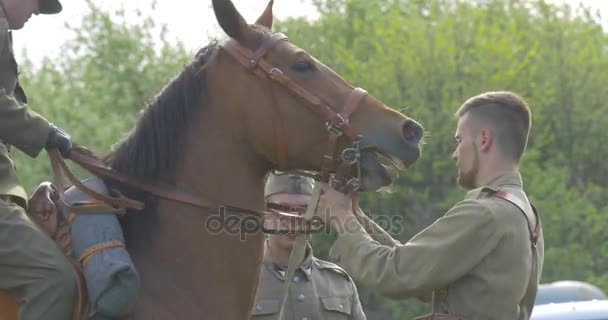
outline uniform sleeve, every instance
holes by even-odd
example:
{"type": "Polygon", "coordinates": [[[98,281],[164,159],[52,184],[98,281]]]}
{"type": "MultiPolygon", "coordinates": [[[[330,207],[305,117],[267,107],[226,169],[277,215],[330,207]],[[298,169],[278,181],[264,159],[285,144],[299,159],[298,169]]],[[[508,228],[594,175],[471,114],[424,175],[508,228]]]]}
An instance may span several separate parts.
{"type": "Polygon", "coordinates": [[[419,297],[437,289],[443,288],[463,276],[495,248],[502,235],[497,227],[494,217],[486,207],[473,200],[466,200],[459,203],[441,218],[415,236],[406,244],[393,247],[385,246],[374,240],[366,233],[360,224],[349,229],[347,233],[340,234],[330,251],[331,258],[346,269],[348,273],[360,283],[384,295],[396,298],[419,297]]]}
{"type": "Polygon", "coordinates": [[[5,89],[0,89],[0,140],[16,147],[31,157],[36,157],[46,144],[50,130],[50,123],[42,116],[27,107],[27,105],[19,103],[16,99],[6,93],[5,89]]]}
{"type": "Polygon", "coordinates": [[[358,295],[358,291],[356,286],[354,282],[350,281],[353,288],[353,295],[352,297],[353,301],[351,315],[351,319],[354,320],[366,320],[366,316],[364,312],[363,311],[359,296],[358,295]]]}
{"type": "Polygon", "coordinates": [[[382,228],[374,221],[367,216],[360,208],[357,208],[356,217],[359,222],[364,228],[365,230],[372,238],[374,240],[385,246],[393,247],[402,244],[396,240],[382,228]]]}

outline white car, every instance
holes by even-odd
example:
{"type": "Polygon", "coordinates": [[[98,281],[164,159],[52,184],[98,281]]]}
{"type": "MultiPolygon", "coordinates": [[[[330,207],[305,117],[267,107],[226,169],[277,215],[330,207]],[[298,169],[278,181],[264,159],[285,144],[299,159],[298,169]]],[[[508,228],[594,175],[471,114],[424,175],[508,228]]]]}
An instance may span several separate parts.
{"type": "Polygon", "coordinates": [[[566,280],[556,281],[556,282],[540,284],[536,298],[535,305],[541,305],[551,303],[557,303],[583,301],[598,300],[608,300],[608,296],[598,287],[590,283],[579,281],[566,280]]]}
{"type": "Polygon", "coordinates": [[[608,300],[593,300],[589,301],[578,301],[574,302],[552,303],[540,305],[536,305],[533,310],[530,320],[608,320],[608,300]]]}

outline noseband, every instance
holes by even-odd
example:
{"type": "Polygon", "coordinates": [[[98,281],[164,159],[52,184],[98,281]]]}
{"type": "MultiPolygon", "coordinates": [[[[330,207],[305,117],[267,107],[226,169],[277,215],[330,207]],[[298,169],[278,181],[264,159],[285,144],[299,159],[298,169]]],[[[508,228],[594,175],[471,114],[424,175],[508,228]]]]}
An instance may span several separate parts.
{"type": "Polygon", "coordinates": [[[274,82],[285,88],[291,94],[304,100],[309,109],[322,117],[329,134],[319,173],[313,173],[294,171],[301,175],[311,176],[317,180],[328,182],[332,171],[336,174],[335,179],[343,181],[352,190],[357,190],[360,186],[360,144],[361,138],[349,124],[349,118],[368,94],[365,90],[357,87],[352,90],[339,112],[312,92],[292,80],[279,68],[272,65],[266,61],[265,57],[268,52],[284,41],[289,41],[283,33],[277,33],[265,39],[260,47],[255,51],[246,48],[233,39],[228,40],[223,46],[226,52],[248,70],[254,73],[263,83],[270,96],[273,113],[274,132],[276,143],[276,154],[278,169],[283,170],[287,168],[287,144],[285,140],[285,130],[276,99],[270,84],[274,82]],[[335,158],[338,140],[343,134],[349,139],[351,144],[348,148],[344,149],[340,155],[339,159],[335,158]],[[356,174],[355,178],[349,175],[354,165],[356,174]]]}

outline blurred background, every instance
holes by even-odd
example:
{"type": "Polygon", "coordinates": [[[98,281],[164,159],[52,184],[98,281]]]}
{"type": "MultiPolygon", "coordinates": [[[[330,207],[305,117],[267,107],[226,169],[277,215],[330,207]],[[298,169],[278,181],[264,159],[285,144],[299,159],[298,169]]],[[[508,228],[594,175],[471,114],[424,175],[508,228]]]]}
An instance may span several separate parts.
{"type": "MultiPolygon", "coordinates": [[[[546,247],[543,281],[575,280],[591,284],[600,290],[608,291],[608,147],[604,144],[608,139],[608,38],[605,31],[608,1],[451,0],[398,0],[380,1],[358,0],[275,0],[275,30],[286,33],[292,42],[306,50],[354,84],[362,87],[391,106],[422,122],[428,132],[422,157],[390,190],[363,196],[362,204],[370,216],[400,215],[404,226],[390,232],[404,242],[440,216],[465,194],[456,186],[454,164],[450,157],[453,150],[454,112],[468,97],[489,90],[511,90],[521,94],[529,103],[534,117],[529,146],[521,167],[526,190],[542,214],[546,247]]],[[[77,142],[104,154],[132,128],[142,107],[178,73],[197,50],[215,38],[224,38],[208,1],[160,0],[64,1],[64,11],[58,16],[34,16],[23,30],[14,31],[15,51],[20,64],[21,78],[32,108],[69,131],[77,142]]],[[[407,319],[428,311],[427,307],[413,300],[389,300],[359,286],[360,295],[369,319],[407,319]]],[[[31,193],[38,183],[51,177],[45,154],[34,160],[16,151],[18,170],[23,183],[31,193]]],[[[249,22],[253,22],[267,4],[265,0],[235,0],[235,4],[249,22]]],[[[315,255],[324,259],[333,240],[332,234],[314,237],[315,255]]]]}

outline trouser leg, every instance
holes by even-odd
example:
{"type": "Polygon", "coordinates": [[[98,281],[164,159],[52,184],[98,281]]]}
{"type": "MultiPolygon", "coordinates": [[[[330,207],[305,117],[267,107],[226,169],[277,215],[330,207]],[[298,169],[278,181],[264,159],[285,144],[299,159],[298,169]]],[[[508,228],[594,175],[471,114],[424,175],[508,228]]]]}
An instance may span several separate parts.
{"type": "Polygon", "coordinates": [[[21,305],[19,315],[19,320],[36,320],[40,319],[57,320],[70,320],[74,301],[75,281],[73,273],[66,258],[54,242],[30,220],[23,208],[14,203],[0,200],[0,288],[9,291],[21,305]]]}

